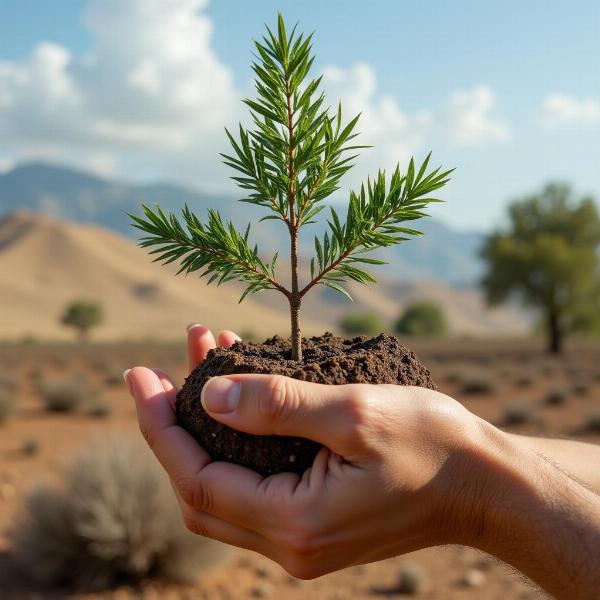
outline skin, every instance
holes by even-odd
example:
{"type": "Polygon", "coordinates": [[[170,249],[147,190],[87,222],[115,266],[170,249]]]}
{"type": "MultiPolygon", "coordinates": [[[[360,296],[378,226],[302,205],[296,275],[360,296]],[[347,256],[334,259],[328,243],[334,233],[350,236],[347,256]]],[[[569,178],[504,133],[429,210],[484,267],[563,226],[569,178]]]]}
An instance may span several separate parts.
{"type": "MultiPolygon", "coordinates": [[[[215,419],[234,428],[254,434],[294,435],[310,438],[324,445],[311,468],[301,476],[286,473],[264,478],[249,469],[223,462],[213,462],[195,440],[176,424],[174,409],[176,386],[161,370],[137,367],[124,373],[131,393],[135,399],[141,432],[171,479],[186,526],[195,533],[264,554],[297,578],[309,579],[353,565],[374,561],[441,544],[462,544],[481,549],[514,566],[556,598],[574,600],[595,598],[600,586],[600,468],[600,448],[589,444],[511,435],[493,427],[444,394],[420,388],[385,385],[325,386],[271,375],[235,375],[210,379],[203,391],[202,403],[215,419]]],[[[240,338],[228,330],[215,337],[207,328],[198,325],[188,328],[188,349],[190,370],[217,344],[227,347],[240,338]]]]}

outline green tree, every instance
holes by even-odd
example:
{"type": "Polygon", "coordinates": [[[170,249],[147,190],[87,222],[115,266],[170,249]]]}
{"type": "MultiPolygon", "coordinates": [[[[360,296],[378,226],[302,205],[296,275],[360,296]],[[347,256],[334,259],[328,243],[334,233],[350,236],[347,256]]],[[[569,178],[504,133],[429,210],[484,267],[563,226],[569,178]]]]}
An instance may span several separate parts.
{"type": "Polygon", "coordinates": [[[362,334],[369,335],[374,335],[381,332],[383,330],[384,326],[380,318],[375,314],[366,312],[364,313],[351,312],[343,316],[339,324],[344,333],[351,335],[358,335],[362,334]]]}
{"type": "Polygon", "coordinates": [[[482,255],[487,265],[487,272],[481,282],[490,303],[496,304],[515,298],[540,311],[547,331],[549,352],[557,354],[561,351],[565,334],[572,331],[584,330],[597,319],[600,309],[600,285],[598,251],[600,240],[600,218],[592,198],[576,198],[569,186],[562,184],[548,184],[540,193],[513,203],[508,209],[509,223],[508,228],[492,233],[483,244],[482,255]]]}
{"type": "Polygon", "coordinates": [[[409,305],[395,324],[395,331],[399,334],[403,335],[429,337],[439,337],[444,335],[447,331],[447,323],[443,311],[436,303],[427,301],[419,301],[409,305]]]}
{"type": "Polygon", "coordinates": [[[271,212],[264,219],[278,220],[288,230],[290,243],[291,287],[283,286],[276,274],[277,253],[266,261],[259,256],[258,248],[249,242],[249,227],[240,234],[231,222],[224,222],[217,211],[210,209],[207,222],[202,222],[186,207],[183,212],[183,225],[174,214],[167,215],[157,206],[155,211],[144,205],[144,217],[131,215],[135,226],[146,234],[139,242],[164,263],[181,260],[181,272],[201,271],[209,283],[239,280],[247,285],[240,300],[263,289],[276,289],[288,299],[290,309],[292,352],[294,360],[302,360],[299,312],[304,295],[316,285],[326,285],[348,296],[341,284],[348,278],[365,284],[376,280],[361,267],[383,263],[365,254],[380,247],[396,244],[421,233],[405,224],[423,216],[428,203],[440,201],[430,195],[446,184],[450,171],[428,170],[429,155],[419,168],[411,160],[405,173],[396,168],[388,180],[383,170],[350,195],[345,221],[331,207],[327,233],[314,239],[315,256],[310,263],[310,280],[301,284],[298,271],[298,240],[301,227],[312,222],[325,207],[324,203],[339,187],[341,179],[353,165],[357,150],[364,147],[355,144],[358,115],[344,124],[341,105],[333,112],[320,89],[321,77],[309,77],[314,60],[311,35],[298,34],[295,27],[288,35],[283,18],[279,14],[277,32],[268,29],[262,40],[255,42],[256,60],[251,66],[256,76],[255,87],[258,98],[243,100],[250,110],[253,129],[247,129],[240,125],[237,137],[225,130],[233,151],[222,155],[225,163],[237,172],[233,178],[246,193],[242,200],[262,207],[271,212]]]}
{"type": "Polygon", "coordinates": [[[66,326],[72,327],[77,330],[80,341],[84,341],[87,339],[90,329],[99,325],[103,319],[103,313],[102,308],[97,302],[82,300],[77,300],[68,305],[61,318],[61,323],[66,326]]]}

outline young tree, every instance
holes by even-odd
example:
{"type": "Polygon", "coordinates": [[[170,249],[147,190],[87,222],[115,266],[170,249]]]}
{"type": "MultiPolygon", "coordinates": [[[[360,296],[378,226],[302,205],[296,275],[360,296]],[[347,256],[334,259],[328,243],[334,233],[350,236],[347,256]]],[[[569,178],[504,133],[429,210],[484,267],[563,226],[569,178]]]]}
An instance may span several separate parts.
{"type": "Polygon", "coordinates": [[[439,337],[444,335],[447,331],[447,323],[443,311],[436,303],[427,301],[420,301],[409,305],[395,324],[395,329],[397,333],[404,335],[430,337],[439,337]]]}
{"type": "Polygon", "coordinates": [[[88,336],[89,330],[101,323],[103,319],[103,313],[102,308],[98,303],[84,300],[79,300],[71,303],[67,307],[61,318],[61,324],[74,328],[77,330],[80,341],[85,341],[88,336]]]}
{"type": "Polygon", "coordinates": [[[568,185],[549,184],[537,195],[530,196],[512,204],[508,210],[510,222],[507,229],[491,234],[485,242],[482,255],[487,264],[487,272],[482,281],[482,285],[489,301],[494,305],[514,297],[520,298],[524,303],[541,311],[544,316],[548,338],[548,350],[552,353],[560,353],[565,333],[583,328],[600,313],[600,281],[598,251],[600,240],[600,218],[592,198],[576,199],[568,185]]]}
{"type": "Polygon", "coordinates": [[[257,55],[252,67],[255,72],[257,99],[245,99],[255,128],[247,130],[240,124],[237,138],[226,130],[233,152],[222,155],[225,163],[239,173],[233,178],[247,194],[242,201],[261,206],[271,211],[264,219],[278,220],[288,229],[290,242],[291,285],[288,289],[276,277],[277,254],[265,262],[249,240],[249,227],[240,234],[231,222],[224,222],[218,212],[210,209],[207,223],[202,223],[187,206],[183,211],[183,225],[174,214],[166,215],[158,205],[155,211],[144,205],[144,217],[131,215],[135,226],[145,233],[140,242],[143,247],[153,247],[152,253],[164,263],[181,260],[181,272],[204,271],[200,274],[218,283],[236,279],[248,284],[240,299],[264,289],[277,289],[288,299],[290,310],[293,359],[302,360],[299,314],[303,297],[316,285],[326,285],[348,296],[341,284],[348,278],[365,284],[376,280],[361,266],[383,263],[365,254],[377,248],[398,243],[421,233],[403,224],[421,217],[426,206],[438,200],[429,196],[447,183],[450,171],[435,170],[428,172],[429,155],[418,169],[412,159],[404,175],[397,166],[388,181],[382,170],[356,192],[351,191],[345,223],[331,207],[328,231],[314,242],[316,256],[310,261],[310,279],[302,285],[298,272],[298,239],[301,227],[312,222],[325,207],[324,202],[338,189],[341,178],[351,168],[361,146],[355,145],[357,116],[343,124],[341,104],[334,112],[329,108],[320,89],[321,77],[309,78],[314,59],[311,53],[312,35],[297,34],[296,27],[289,35],[280,14],[276,33],[268,29],[261,42],[255,41],[257,55]]]}

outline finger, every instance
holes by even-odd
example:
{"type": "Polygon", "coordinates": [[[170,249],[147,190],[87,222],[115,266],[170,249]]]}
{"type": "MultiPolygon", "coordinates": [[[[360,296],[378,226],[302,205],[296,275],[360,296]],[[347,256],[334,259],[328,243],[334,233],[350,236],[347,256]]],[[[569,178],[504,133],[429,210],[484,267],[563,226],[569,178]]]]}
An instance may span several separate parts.
{"type": "Polygon", "coordinates": [[[218,345],[222,347],[227,348],[231,347],[235,342],[241,341],[241,339],[236,333],[229,330],[224,330],[219,333],[217,337],[218,345]]]}
{"type": "Polygon", "coordinates": [[[283,476],[278,480],[279,491],[276,498],[271,485],[268,494],[262,485],[263,479],[258,473],[230,463],[211,463],[211,458],[192,436],[176,424],[176,418],[160,379],[154,371],[143,367],[136,367],[128,373],[127,378],[135,397],[140,429],[156,457],[168,474],[185,503],[196,510],[209,513],[239,526],[257,531],[275,526],[281,522],[280,510],[281,498],[286,494],[291,497],[298,477],[289,473],[293,480],[283,476]]]}
{"type": "Polygon", "coordinates": [[[187,327],[187,342],[189,366],[191,372],[197,365],[203,361],[210,350],[216,347],[216,341],[211,331],[205,326],[198,324],[193,324],[187,327]]]}
{"type": "Polygon", "coordinates": [[[161,383],[166,394],[172,409],[175,410],[175,405],[177,393],[177,388],[175,384],[171,378],[163,371],[155,368],[156,369],[152,369],[159,379],[161,383]]]}
{"type": "Polygon", "coordinates": [[[227,544],[257,552],[269,557],[274,556],[276,549],[272,543],[261,535],[248,529],[234,525],[210,514],[197,511],[188,506],[181,498],[176,486],[172,484],[181,509],[182,517],[186,528],[195,534],[213,539],[227,544]]]}
{"type": "Polygon", "coordinates": [[[201,394],[201,401],[206,411],[215,419],[235,429],[258,435],[286,435],[304,437],[321,443],[336,451],[342,451],[344,444],[352,434],[362,414],[370,393],[375,393],[375,386],[344,385],[337,386],[312,383],[281,376],[245,374],[211,378],[205,385],[201,394]]]}
{"type": "Polygon", "coordinates": [[[176,416],[168,396],[158,375],[152,370],[142,367],[135,367],[126,376],[135,400],[140,430],[157,458],[172,479],[182,478],[182,473],[199,473],[204,466],[210,462],[210,457],[187,432],[176,424],[176,416]]]}

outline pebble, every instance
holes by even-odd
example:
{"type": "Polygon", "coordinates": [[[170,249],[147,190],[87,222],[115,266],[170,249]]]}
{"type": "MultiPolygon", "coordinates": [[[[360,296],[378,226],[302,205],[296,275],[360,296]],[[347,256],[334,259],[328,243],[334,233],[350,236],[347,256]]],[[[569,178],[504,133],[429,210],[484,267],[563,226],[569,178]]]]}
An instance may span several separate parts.
{"type": "Polygon", "coordinates": [[[466,573],[461,582],[465,587],[475,588],[476,587],[480,587],[485,584],[486,580],[486,576],[481,570],[475,569],[471,569],[466,573]]]}

